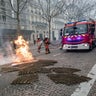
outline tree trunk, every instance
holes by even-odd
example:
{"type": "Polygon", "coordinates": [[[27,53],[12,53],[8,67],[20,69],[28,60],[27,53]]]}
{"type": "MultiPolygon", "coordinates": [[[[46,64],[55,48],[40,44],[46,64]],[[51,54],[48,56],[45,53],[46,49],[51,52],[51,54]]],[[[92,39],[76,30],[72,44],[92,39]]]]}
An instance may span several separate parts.
{"type": "Polygon", "coordinates": [[[17,35],[20,35],[20,19],[19,6],[19,0],[17,0],[17,35]]]}
{"type": "Polygon", "coordinates": [[[48,22],[49,24],[49,29],[48,27],[49,35],[49,40],[51,40],[51,18],[48,22]]]}
{"type": "Polygon", "coordinates": [[[20,22],[19,13],[17,13],[17,33],[20,34],[20,22]]]}

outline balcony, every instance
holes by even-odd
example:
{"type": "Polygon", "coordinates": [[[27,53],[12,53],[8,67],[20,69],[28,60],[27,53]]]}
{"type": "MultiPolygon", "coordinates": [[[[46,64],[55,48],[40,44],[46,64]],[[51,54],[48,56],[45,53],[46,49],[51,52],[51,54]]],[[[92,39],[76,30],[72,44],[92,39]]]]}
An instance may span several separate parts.
{"type": "Polygon", "coordinates": [[[39,22],[32,22],[33,25],[40,27],[47,27],[49,25],[47,23],[39,22]]]}

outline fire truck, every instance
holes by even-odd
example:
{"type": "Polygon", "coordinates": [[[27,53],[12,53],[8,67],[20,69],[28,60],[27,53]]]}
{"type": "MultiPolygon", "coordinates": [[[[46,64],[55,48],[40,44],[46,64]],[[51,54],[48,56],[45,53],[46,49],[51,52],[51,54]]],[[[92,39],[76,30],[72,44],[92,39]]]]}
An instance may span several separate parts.
{"type": "Polygon", "coordinates": [[[81,20],[83,21],[72,22],[65,24],[64,29],[64,30],[62,38],[62,45],[64,50],[92,50],[96,45],[96,33],[95,31],[96,27],[95,29],[96,22],[92,20],[86,21],[88,20],[81,20]]]}

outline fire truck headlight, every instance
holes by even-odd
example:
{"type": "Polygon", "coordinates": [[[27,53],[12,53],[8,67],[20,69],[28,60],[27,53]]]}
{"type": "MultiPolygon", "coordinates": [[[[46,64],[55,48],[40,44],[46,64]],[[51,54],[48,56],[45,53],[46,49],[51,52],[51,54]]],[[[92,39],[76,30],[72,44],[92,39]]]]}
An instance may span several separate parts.
{"type": "Polygon", "coordinates": [[[84,46],[88,46],[88,44],[84,44],[84,46]]]}
{"type": "Polygon", "coordinates": [[[64,47],[67,47],[67,45],[64,45],[64,47]]]}

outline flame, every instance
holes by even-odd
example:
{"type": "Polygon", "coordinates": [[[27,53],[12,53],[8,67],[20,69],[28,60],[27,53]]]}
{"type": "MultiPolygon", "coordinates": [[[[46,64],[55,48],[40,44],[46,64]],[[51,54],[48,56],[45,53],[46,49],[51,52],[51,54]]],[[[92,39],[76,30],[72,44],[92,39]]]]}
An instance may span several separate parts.
{"type": "Polygon", "coordinates": [[[14,41],[14,42],[16,45],[16,51],[15,49],[16,53],[16,58],[17,56],[16,61],[16,62],[20,62],[31,61],[34,59],[31,52],[30,53],[30,49],[28,45],[29,43],[28,42],[24,40],[23,36],[18,36],[17,40],[14,41]]]}

